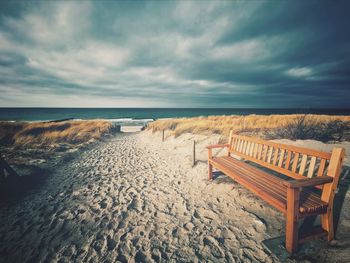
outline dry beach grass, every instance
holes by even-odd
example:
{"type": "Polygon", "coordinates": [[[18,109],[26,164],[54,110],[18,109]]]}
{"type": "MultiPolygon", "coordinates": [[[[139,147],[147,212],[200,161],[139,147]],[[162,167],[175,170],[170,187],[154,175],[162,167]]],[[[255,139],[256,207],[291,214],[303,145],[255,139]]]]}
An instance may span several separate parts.
{"type": "Polygon", "coordinates": [[[92,139],[99,139],[104,134],[110,131],[112,127],[111,123],[103,120],[91,120],[87,121],[74,121],[52,122],[34,122],[30,123],[24,122],[0,122],[0,144],[5,145],[11,145],[19,147],[22,146],[43,146],[61,143],[65,143],[74,144],[86,142],[92,139]]]}
{"type": "Polygon", "coordinates": [[[148,125],[148,129],[155,131],[170,130],[172,135],[176,137],[184,133],[203,134],[207,135],[218,134],[227,137],[231,129],[235,133],[247,133],[271,139],[285,138],[286,139],[314,139],[322,141],[336,140],[338,141],[343,140],[349,137],[350,125],[350,116],[309,115],[294,114],[290,115],[256,115],[240,116],[236,115],[228,116],[217,116],[186,118],[160,119],[148,125]]]}

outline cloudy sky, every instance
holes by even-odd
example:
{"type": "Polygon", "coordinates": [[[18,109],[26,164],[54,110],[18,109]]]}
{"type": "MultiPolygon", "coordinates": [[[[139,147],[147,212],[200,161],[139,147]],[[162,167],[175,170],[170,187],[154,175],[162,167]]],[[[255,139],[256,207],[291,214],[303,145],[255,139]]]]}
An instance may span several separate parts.
{"type": "Polygon", "coordinates": [[[268,1],[166,1],[144,2],[80,1],[0,2],[0,107],[32,106],[57,107],[213,107],[296,107],[350,107],[350,1],[268,1]]]}

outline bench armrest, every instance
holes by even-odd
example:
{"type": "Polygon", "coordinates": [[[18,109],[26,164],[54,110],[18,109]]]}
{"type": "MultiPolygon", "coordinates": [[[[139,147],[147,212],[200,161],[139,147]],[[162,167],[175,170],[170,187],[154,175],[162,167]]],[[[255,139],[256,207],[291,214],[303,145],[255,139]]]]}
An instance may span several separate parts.
{"type": "Polygon", "coordinates": [[[225,148],[225,147],[229,148],[231,146],[228,144],[219,144],[215,145],[210,145],[206,147],[208,150],[208,158],[209,160],[212,159],[212,149],[217,148],[225,148]]]}
{"type": "Polygon", "coordinates": [[[210,145],[205,148],[209,149],[218,148],[223,148],[231,146],[228,144],[218,144],[216,145],[210,145]]]}
{"type": "Polygon", "coordinates": [[[320,185],[332,182],[333,181],[333,177],[325,176],[320,176],[322,177],[317,177],[302,179],[295,180],[291,181],[286,181],[282,183],[289,188],[300,188],[304,187],[320,185]]]}

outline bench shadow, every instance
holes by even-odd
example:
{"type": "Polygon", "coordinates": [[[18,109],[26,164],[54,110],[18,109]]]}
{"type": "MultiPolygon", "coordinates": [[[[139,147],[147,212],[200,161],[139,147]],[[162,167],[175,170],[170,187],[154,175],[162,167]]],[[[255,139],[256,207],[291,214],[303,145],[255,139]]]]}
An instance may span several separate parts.
{"type": "Polygon", "coordinates": [[[219,171],[214,171],[213,174],[213,182],[217,184],[233,184],[236,182],[233,179],[228,176],[227,176],[223,173],[219,171]]]}
{"type": "Polygon", "coordinates": [[[195,165],[199,163],[207,164],[209,162],[202,160],[196,160],[195,163],[195,165]]]}
{"type": "Polygon", "coordinates": [[[350,167],[348,166],[343,166],[343,167],[338,186],[338,190],[335,196],[334,203],[334,224],[335,232],[336,234],[338,228],[341,212],[343,207],[347,192],[349,191],[350,181],[350,167]]]}

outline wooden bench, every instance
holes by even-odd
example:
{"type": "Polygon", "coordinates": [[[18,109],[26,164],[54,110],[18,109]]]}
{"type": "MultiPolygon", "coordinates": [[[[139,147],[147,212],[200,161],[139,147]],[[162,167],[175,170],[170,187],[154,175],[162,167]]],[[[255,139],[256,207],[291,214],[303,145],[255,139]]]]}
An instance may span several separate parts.
{"type": "Polygon", "coordinates": [[[288,252],[293,253],[297,251],[298,245],[310,239],[323,236],[328,236],[328,242],[334,239],[333,217],[333,200],[338,183],[345,151],[343,148],[334,148],[331,153],[313,150],[305,148],[282,144],[244,136],[234,135],[231,131],[228,144],[208,146],[208,170],[209,180],[213,180],[213,167],[221,171],[286,215],[286,248],[288,252]],[[298,233],[298,220],[317,215],[321,215],[321,221],[322,225],[307,232],[298,233]],[[215,157],[211,154],[213,148],[227,148],[226,156],[215,157]],[[268,169],[277,172],[274,176],[268,169]],[[254,163],[253,166],[245,161],[254,163]],[[268,168],[262,171],[261,167],[268,168]]]}

